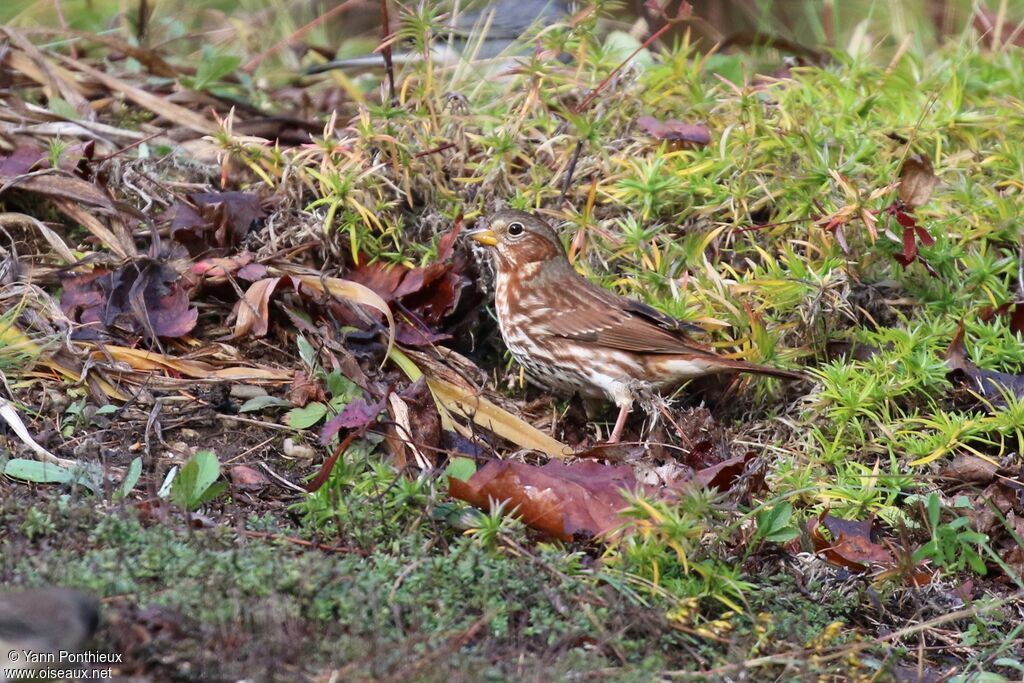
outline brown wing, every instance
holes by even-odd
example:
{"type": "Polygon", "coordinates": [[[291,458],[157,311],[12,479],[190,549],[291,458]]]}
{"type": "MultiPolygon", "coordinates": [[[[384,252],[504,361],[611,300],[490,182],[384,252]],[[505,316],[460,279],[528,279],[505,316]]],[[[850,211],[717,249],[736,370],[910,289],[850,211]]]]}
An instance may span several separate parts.
{"type": "Polygon", "coordinates": [[[567,313],[553,318],[544,324],[545,332],[558,337],[592,343],[621,350],[641,353],[664,354],[689,353],[716,355],[711,349],[687,338],[686,331],[702,329],[668,316],[641,302],[616,295],[580,278],[582,286],[562,289],[561,296],[572,299],[564,308],[567,313]]]}

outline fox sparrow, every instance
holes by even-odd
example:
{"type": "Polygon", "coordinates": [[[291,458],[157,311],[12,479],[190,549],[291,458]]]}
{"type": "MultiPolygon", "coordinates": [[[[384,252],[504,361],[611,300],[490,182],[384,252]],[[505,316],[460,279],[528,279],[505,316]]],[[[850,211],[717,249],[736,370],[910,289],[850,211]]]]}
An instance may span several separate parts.
{"type": "Polygon", "coordinates": [[[517,210],[501,210],[489,218],[485,227],[471,232],[469,237],[494,250],[497,270],[495,304],[498,322],[506,346],[534,384],[563,395],[578,393],[585,398],[607,398],[619,406],[619,415],[609,441],[618,442],[634,401],[643,389],[659,390],[677,386],[685,380],[714,373],[747,372],[792,379],[803,379],[803,374],[718,356],[713,350],[686,337],[687,329],[699,329],[666,315],[645,304],[604,290],[577,273],[570,264],[563,246],[555,232],[539,217],[517,210]]]}

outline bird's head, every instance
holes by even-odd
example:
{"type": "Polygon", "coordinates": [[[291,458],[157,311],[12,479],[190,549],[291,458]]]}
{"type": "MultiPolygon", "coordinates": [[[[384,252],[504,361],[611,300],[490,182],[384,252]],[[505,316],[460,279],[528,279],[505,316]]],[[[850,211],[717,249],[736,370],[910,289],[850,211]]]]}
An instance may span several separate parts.
{"type": "Polygon", "coordinates": [[[535,215],[517,210],[506,209],[497,212],[482,222],[482,227],[469,233],[470,238],[496,251],[499,269],[517,269],[533,263],[567,263],[564,247],[553,229],[542,219],[535,215]]]}

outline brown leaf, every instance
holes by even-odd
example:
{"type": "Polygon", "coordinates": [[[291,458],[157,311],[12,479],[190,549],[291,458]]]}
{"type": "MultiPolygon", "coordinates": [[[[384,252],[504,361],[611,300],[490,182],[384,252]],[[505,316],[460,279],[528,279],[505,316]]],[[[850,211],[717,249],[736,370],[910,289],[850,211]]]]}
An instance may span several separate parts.
{"type": "Polygon", "coordinates": [[[839,518],[823,513],[819,518],[808,520],[807,527],[816,552],[822,553],[827,561],[833,564],[845,567],[853,571],[864,571],[871,565],[892,566],[894,561],[892,554],[888,549],[871,540],[872,524],[871,520],[853,521],[839,518]],[[820,531],[821,525],[830,531],[832,538],[831,543],[820,531]]]}
{"type": "Polygon", "coordinates": [[[661,121],[651,115],[645,115],[637,118],[637,123],[644,131],[657,139],[683,143],[695,146],[707,146],[711,140],[709,127],[702,124],[689,124],[673,119],[661,121]]]}
{"type": "Polygon", "coordinates": [[[933,170],[932,163],[926,155],[918,154],[912,154],[906,158],[900,172],[900,183],[898,193],[899,198],[907,207],[916,208],[928,202],[936,185],[939,181],[933,170]]]}
{"type": "Polygon", "coordinates": [[[691,481],[706,488],[715,488],[721,491],[726,491],[739,476],[743,474],[747,465],[757,454],[752,451],[741,456],[737,456],[709,467],[697,471],[691,481]]]}
{"type": "Polygon", "coordinates": [[[39,165],[44,168],[49,166],[46,152],[40,148],[33,145],[20,145],[7,156],[0,158],[0,178],[12,178],[27,174],[39,165]]]}
{"type": "Polygon", "coordinates": [[[14,176],[0,176],[0,193],[13,188],[27,192],[31,192],[51,198],[70,200],[114,213],[115,209],[110,197],[95,185],[79,178],[64,175],[60,171],[44,172],[14,176]]]}
{"type": "Polygon", "coordinates": [[[303,407],[313,401],[327,402],[326,396],[320,383],[311,379],[302,371],[296,371],[286,397],[291,404],[296,407],[303,407]]]}
{"type": "Polygon", "coordinates": [[[177,338],[188,334],[195,326],[199,311],[191,306],[186,282],[165,262],[144,258],[131,261],[112,271],[97,270],[92,273],[63,280],[64,292],[61,299],[61,308],[70,319],[87,327],[76,330],[75,337],[86,338],[100,331],[112,332],[116,329],[135,335],[141,335],[153,341],[157,338],[177,338]]]}
{"type": "Polygon", "coordinates": [[[459,307],[463,290],[470,281],[462,274],[468,265],[465,254],[454,254],[454,244],[461,228],[461,216],[455,220],[451,230],[438,240],[438,254],[435,261],[419,268],[410,268],[403,265],[386,265],[380,262],[370,262],[365,256],[359,259],[359,265],[351,269],[346,275],[349,280],[361,284],[374,292],[399,314],[399,324],[396,330],[397,338],[406,346],[418,347],[427,346],[451,337],[443,328],[448,317],[459,307]]]}
{"type": "Polygon", "coordinates": [[[245,465],[235,465],[229,471],[229,476],[232,486],[238,489],[253,491],[262,489],[270,484],[269,478],[261,472],[245,465]]]}
{"type": "Polygon", "coordinates": [[[1018,399],[1024,397],[1024,376],[983,369],[978,367],[969,360],[964,342],[964,327],[961,322],[945,354],[945,359],[950,371],[946,377],[955,385],[964,387],[986,399],[995,409],[1006,405],[1006,395],[1014,396],[1018,399]]]}
{"type": "Polygon", "coordinates": [[[1024,22],[1016,23],[1009,21],[1004,21],[998,36],[995,27],[1000,23],[997,13],[987,8],[983,2],[977,9],[973,17],[973,25],[989,48],[993,49],[1001,45],[1012,44],[1019,46],[1024,46],[1024,22]]]}
{"type": "Polygon", "coordinates": [[[228,191],[208,193],[194,193],[187,195],[188,202],[178,202],[168,211],[172,238],[185,245],[193,255],[206,252],[212,247],[223,249],[240,243],[252,228],[255,222],[267,215],[260,196],[252,192],[228,191]]]}
{"type": "Polygon", "coordinates": [[[398,467],[403,467],[407,463],[406,452],[411,451],[417,462],[435,465],[441,451],[441,425],[440,416],[425,379],[421,377],[398,395],[392,394],[389,398],[388,410],[393,424],[389,425],[389,449],[393,456],[398,467]]]}
{"type": "Polygon", "coordinates": [[[968,481],[972,482],[987,483],[994,479],[997,468],[994,464],[982,458],[967,453],[956,457],[940,472],[940,476],[962,482],[968,481]]]}
{"type": "Polygon", "coordinates": [[[242,298],[237,303],[235,307],[236,321],[231,338],[237,339],[250,333],[257,337],[265,336],[269,329],[269,301],[277,286],[282,278],[266,278],[255,282],[248,288],[242,298]]]}
{"type": "Polygon", "coordinates": [[[618,513],[628,505],[622,491],[633,491],[638,487],[632,469],[624,466],[609,466],[590,461],[582,461],[569,464],[553,461],[539,467],[520,462],[493,460],[488,462],[466,482],[449,477],[450,494],[483,510],[489,510],[493,502],[508,502],[509,509],[514,509],[526,524],[551,536],[568,541],[576,536],[595,537],[611,532],[624,522],[618,513]]]}

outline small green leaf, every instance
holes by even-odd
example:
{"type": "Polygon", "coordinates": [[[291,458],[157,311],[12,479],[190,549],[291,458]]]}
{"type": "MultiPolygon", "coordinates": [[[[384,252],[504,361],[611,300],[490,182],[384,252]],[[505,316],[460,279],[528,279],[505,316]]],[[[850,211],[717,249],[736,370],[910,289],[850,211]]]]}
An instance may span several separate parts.
{"type": "Polygon", "coordinates": [[[318,402],[313,402],[302,408],[297,408],[290,411],[286,414],[284,419],[285,423],[294,428],[299,429],[306,429],[318,423],[324,418],[328,411],[328,407],[324,403],[318,402]]]}
{"type": "Polygon", "coordinates": [[[225,482],[215,483],[220,474],[220,464],[214,452],[209,450],[203,450],[193,455],[183,467],[172,483],[170,489],[170,499],[177,505],[188,510],[195,510],[224,491],[226,487],[225,482]]]}
{"type": "Polygon", "coordinates": [[[142,470],[142,461],[141,457],[135,457],[132,461],[115,495],[115,499],[122,499],[128,496],[137,484],[140,478],[142,470]]]}
{"type": "Polygon", "coordinates": [[[475,461],[469,458],[463,457],[456,457],[451,459],[445,471],[447,476],[453,478],[463,481],[468,481],[477,470],[475,461]]]}
{"type": "Polygon", "coordinates": [[[239,412],[254,412],[273,407],[289,407],[292,405],[288,400],[278,397],[267,395],[254,397],[248,400],[239,408],[239,412]]]}
{"type": "Polygon", "coordinates": [[[299,335],[296,341],[300,358],[305,366],[311,368],[316,367],[317,352],[304,336],[299,335]]]}
{"type": "Polygon", "coordinates": [[[1016,670],[1024,672],[1024,664],[1017,660],[1004,657],[999,657],[992,662],[994,666],[1014,668],[1016,670]]]}
{"type": "Polygon", "coordinates": [[[342,395],[334,397],[329,401],[329,406],[334,413],[340,412],[343,409],[350,403],[351,399],[347,396],[342,395]]]}
{"type": "Polygon", "coordinates": [[[345,403],[347,403],[358,394],[358,386],[346,377],[337,372],[331,372],[327,377],[326,381],[329,393],[333,399],[343,398],[345,403]]]}
{"type": "Polygon", "coordinates": [[[197,496],[208,489],[216,480],[220,475],[220,466],[216,454],[211,450],[203,450],[194,454],[189,463],[196,463],[197,468],[197,472],[195,484],[193,491],[197,496]]]}
{"type": "Polygon", "coordinates": [[[215,54],[207,54],[197,67],[196,76],[191,81],[191,87],[195,90],[204,90],[233,72],[241,62],[241,58],[233,55],[215,54]]]}
{"type": "Polygon", "coordinates": [[[46,463],[36,460],[18,458],[9,460],[4,469],[4,474],[9,477],[34,483],[70,483],[74,478],[74,474],[66,468],[50,463],[46,463]]]}
{"type": "Polygon", "coordinates": [[[108,404],[98,408],[94,413],[95,416],[100,416],[115,413],[120,409],[117,405],[108,404]]]}
{"type": "Polygon", "coordinates": [[[58,96],[53,96],[48,99],[48,108],[50,112],[59,117],[72,121],[77,121],[81,119],[81,115],[70,103],[58,96]]]}
{"type": "Polygon", "coordinates": [[[934,529],[938,526],[940,520],[941,510],[941,502],[938,496],[934,493],[929,495],[926,505],[927,505],[927,513],[930,526],[934,529]]]}
{"type": "Polygon", "coordinates": [[[170,500],[177,506],[187,509],[191,509],[190,505],[192,494],[195,489],[195,484],[198,473],[198,466],[195,461],[190,459],[180,470],[170,486],[170,500]]]}
{"type": "Polygon", "coordinates": [[[759,511],[756,516],[758,532],[766,541],[777,543],[783,543],[799,536],[799,530],[793,526],[788,525],[793,513],[793,506],[787,502],[782,502],[770,508],[759,511]]]}
{"type": "Polygon", "coordinates": [[[227,482],[216,482],[210,486],[193,501],[194,508],[198,508],[217,497],[227,490],[228,486],[227,482]]]}

